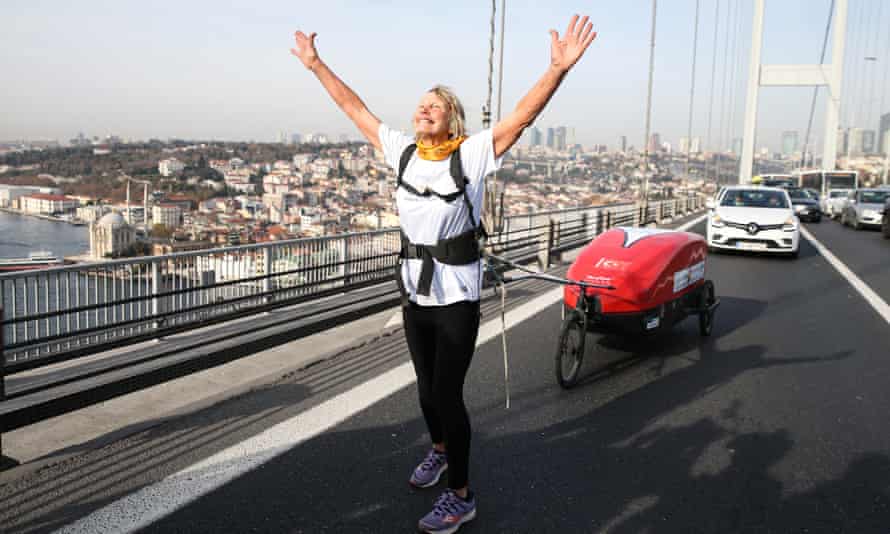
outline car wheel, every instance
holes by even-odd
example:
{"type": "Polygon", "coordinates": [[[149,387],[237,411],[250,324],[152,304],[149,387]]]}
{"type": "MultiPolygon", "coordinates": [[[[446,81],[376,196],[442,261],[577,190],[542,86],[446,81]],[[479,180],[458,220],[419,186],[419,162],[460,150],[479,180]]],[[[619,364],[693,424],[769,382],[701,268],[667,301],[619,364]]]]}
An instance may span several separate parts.
{"type": "Polygon", "coordinates": [[[857,217],[857,219],[854,220],[852,227],[857,231],[862,229],[864,227],[862,226],[857,217]]]}
{"type": "Polygon", "coordinates": [[[815,223],[821,223],[821,216],[816,216],[814,220],[815,223]]]}

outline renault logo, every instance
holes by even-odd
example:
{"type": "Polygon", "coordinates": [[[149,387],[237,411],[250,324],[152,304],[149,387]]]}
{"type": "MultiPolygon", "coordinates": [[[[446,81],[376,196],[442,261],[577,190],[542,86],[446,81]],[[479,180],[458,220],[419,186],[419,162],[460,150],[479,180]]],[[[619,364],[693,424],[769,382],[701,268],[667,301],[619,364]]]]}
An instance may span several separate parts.
{"type": "Polygon", "coordinates": [[[752,222],[747,225],[747,232],[752,235],[757,233],[759,230],[759,228],[757,224],[752,222]]]}

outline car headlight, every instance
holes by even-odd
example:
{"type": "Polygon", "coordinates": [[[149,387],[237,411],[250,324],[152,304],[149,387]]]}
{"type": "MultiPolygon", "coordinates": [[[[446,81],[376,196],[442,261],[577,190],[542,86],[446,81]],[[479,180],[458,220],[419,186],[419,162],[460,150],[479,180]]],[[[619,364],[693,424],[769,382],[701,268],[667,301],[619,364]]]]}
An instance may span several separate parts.
{"type": "Polygon", "coordinates": [[[712,227],[718,228],[722,227],[726,226],[725,225],[722,219],[719,215],[715,214],[714,214],[711,220],[712,227]]]}
{"type": "Polygon", "coordinates": [[[784,223],[782,229],[786,232],[791,232],[796,231],[797,227],[797,219],[793,217],[789,217],[784,223]]]}
{"type": "Polygon", "coordinates": [[[795,205],[794,208],[795,213],[798,213],[804,210],[807,207],[804,205],[795,205]]]}

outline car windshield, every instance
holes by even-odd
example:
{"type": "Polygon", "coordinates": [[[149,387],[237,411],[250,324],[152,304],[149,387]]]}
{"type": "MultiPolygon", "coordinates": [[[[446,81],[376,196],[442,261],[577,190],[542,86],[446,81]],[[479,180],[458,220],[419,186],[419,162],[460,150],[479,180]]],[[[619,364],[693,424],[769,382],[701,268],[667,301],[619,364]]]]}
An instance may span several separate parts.
{"type": "Polygon", "coordinates": [[[725,194],[721,202],[721,206],[734,207],[780,208],[788,208],[787,197],[783,192],[758,189],[741,189],[739,190],[728,190],[725,194]]]}
{"type": "Polygon", "coordinates": [[[847,191],[831,191],[829,194],[830,198],[840,198],[845,197],[849,194],[848,193],[847,191]]]}
{"type": "Polygon", "coordinates": [[[862,203],[879,204],[883,204],[887,199],[890,195],[890,191],[859,191],[859,202],[862,203]]]}
{"type": "Polygon", "coordinates": [[[812,193],[803,189],[793,189],[789,188],[787,191],[792,200],[797,199],[813,199],[812,193]]]}

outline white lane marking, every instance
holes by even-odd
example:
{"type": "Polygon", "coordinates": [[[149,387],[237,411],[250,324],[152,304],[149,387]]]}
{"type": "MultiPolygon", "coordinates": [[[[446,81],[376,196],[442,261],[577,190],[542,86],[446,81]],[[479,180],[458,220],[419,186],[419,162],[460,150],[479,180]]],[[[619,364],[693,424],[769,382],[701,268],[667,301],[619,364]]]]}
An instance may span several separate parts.
{"type": "MultiPolygon", "coordinates": [[[[408,362],[270,428],[255,436],[221,451],[155,483],[126,496],[59,530],[63,533],[119,533],[132,532],[145,527],[283,453],[337,425],[364,409],[414,383],[415,377],[412,364],[408,362]]],[[[563,289],[559,286],[506,313],[507,328],[511,328],[562,299],[563,289]]],[[[485,343],[501,333],[500,320],[490,320],[480,327],[477,346],[485,343]]]]}
{"type": "Polygon", "coordinates": [[[800,230],[803,235],[836,270],[846,279],[887,323],[890,323],[890,306],[854,273],[826,247],[820,242],[806,229],[801,226],[800,230]]]}
{"type": "Polygon", "coordinates": [[[402,313],[400,308],[397,312],[395,312],[385,325],[383,329],[388,329],[395,326],[402,324],[402,313]]]}
{"type": "MultiPolygon", "coordinates": [[[[255,436],[221,451],[155,483],[126,496],[57,531],[63,533],[124,533],[137,531],[168,515],[310,439],[341,423],[352,416],[415,382],[412,364],[408,362],[353,388],[270,428],[255,436]]],[[[511,328],[562,299],[563,289],[559,286],[506,313],[507,329],[511,328]]],[[[500,320],[491,320],[481,326],[477,341],[477,347],[498,336],[501,331],[500,320]]],[[[685,224],[677,229],[683,232],[705,219],[706,214],[685,224]]]]}
{"type": "Polygon", "coordinates": [[[687,230],[703,221],[705,221],[707,217],[707,214],[704,214],[684,224],[677,228],[678,231],[687,231],[687,230]]]}

